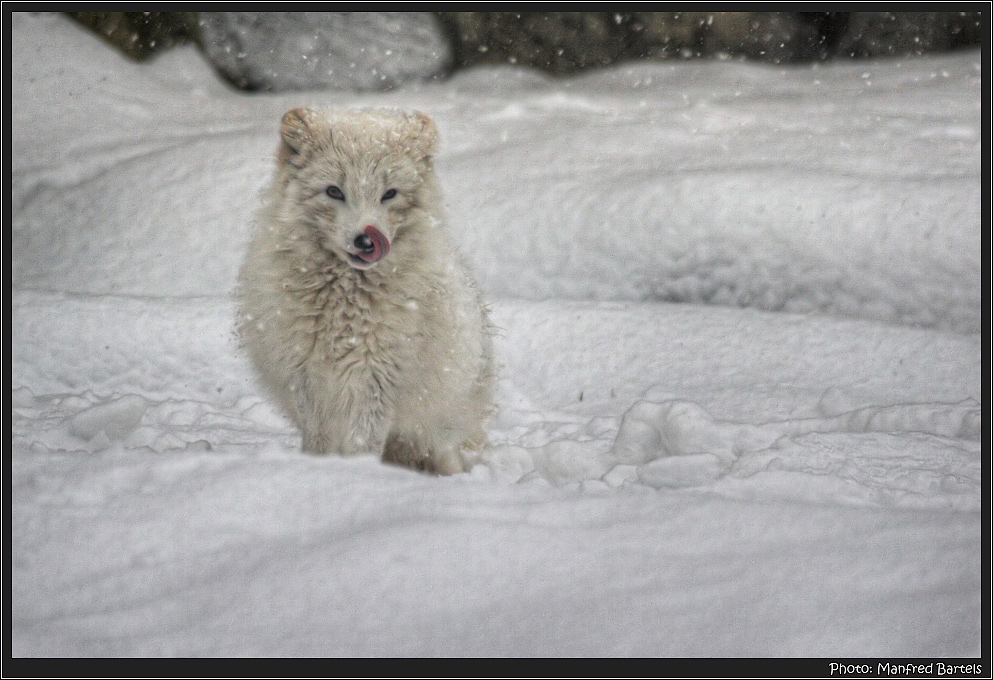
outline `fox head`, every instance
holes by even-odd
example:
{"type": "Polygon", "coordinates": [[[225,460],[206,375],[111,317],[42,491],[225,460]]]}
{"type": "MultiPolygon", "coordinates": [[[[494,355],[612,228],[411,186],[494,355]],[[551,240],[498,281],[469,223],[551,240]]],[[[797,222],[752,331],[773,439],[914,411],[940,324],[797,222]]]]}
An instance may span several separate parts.
{"type": "Polygon", "coordinates": [[[434,223],[425,209],[438,203],[430,195],[436,190],[432,162],[437,140],[437,130],[432,120],[422,113],[395,109],[327,110],[296,108],[284,114],[281,124],[281,140],[277,158],[281,218],[298,223],[307,239],[357,270],[368,270],[389,259],[391,251],[408,236],[407,232],[416,225],[434,223]]]}

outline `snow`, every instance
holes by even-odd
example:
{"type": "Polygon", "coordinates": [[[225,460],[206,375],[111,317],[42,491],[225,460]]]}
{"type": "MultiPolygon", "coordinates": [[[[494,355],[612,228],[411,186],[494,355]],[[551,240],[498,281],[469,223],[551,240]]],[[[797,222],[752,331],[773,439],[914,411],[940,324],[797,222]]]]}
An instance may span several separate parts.
{"type": "Polygon", "coordinates": [[[12,14],[12,290],[11,615],[13,656],[970,656],[980,654],[982,503],[981,235],[981,53],[783,69],[728,62],[635,63],[560,81],[520,68],[490,67],[388,93],[237,94],[220,84],[193,49],[174,49],[149,64],[131,64],[59,16],[12,14]],[[233,334],[233,285],[262,187],[270,175],[280,114],[298,104],[413,106],[435,117],[443,138],[438,164],[452,233],[476,271],[493,309],[500,378],[490,442],[467,473],[439,479],[383,465],[373,456],[315,457],[299,452],[299,435],[264,396],[233,334]]]}

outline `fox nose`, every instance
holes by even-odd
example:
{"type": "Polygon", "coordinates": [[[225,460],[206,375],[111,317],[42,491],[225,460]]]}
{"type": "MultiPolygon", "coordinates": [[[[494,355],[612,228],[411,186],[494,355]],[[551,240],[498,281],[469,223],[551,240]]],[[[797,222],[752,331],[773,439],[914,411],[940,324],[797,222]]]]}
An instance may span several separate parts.
{"type": "Polygon", "coordinates": [[[353,242],[354,247],[361,253],[366,254],[372,254],[375,250],[375,244],[368,234],[361,234],[356,236],[353,242]]]}

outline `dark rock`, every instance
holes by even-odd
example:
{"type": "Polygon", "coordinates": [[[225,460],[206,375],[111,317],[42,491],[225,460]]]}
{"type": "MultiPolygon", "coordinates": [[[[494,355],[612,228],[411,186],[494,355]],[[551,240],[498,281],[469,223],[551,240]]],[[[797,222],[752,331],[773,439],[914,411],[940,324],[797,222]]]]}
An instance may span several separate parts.
{"type": "Polygon", "coordinates": [[[447,73],[451,65],[451,51],[436,17],[427,13],[358,12],[354,13],[322,12],[201,12],[199,16],[200,43],[205,54],[218,71],[239,88],[257,90],[283,90],[327,88],[345,90],[376,90],[387,89],[411,80],[433,78],[447,73]]]}
{"type": "Polygon", "coordinates": [[[455,61],[457,66],[464,67],[480,63],[506,63],[530,66],[560,74],[569,73],[591,67],[607,65],[623,57],[626,46],[624,16],[607,13],[579,12],[527,12],[519,13],[497,12],[451,12],[440,15],[455,44],[455,61]]]}
{"type": "Polygon", "coordinates": [[[479,63],[506,63],[526,65],[561,74],[632,59],[681,57],[685,58],[716,55],[749,58],[778,63],[805,61],[826,57],[824,30],[831,13],[747,12],[671,12],[579,13],[557,12],[547,13],[463,12],[440,14],[454,44],[456,66],[463,67],[479,63]]]}
{"type": "Polygon", "coordinates": [[[438,13],[236,12],[74,12],[68,14],[134,59],[143,59],[174,44],[195,40],[216,69],[239,88],[262,90],[318,89],[374,90],[390,88],[407,81],[447,75],[453,67],[466,67],[481,63],[505,63],[529,66],[557,74],[567,74],[624,60],[707,57],[740,57],[775,63],[793,63],[840,57],[909,56],[928,52],[981,45],[985,28],[982,12],[446,12],[438,13]]]}
{"type": "Polygon", "coordinates": [[[849,14],[844,30],[839,37],[834,49],[836,56],[855,57],[872,57],[885,56],[904,57],[918,55],[923,53],[981,44],[983,23],[982,13],[954,12],[855,12],[849,14]]]}
{"type": "Polygon", "coordinates": [[[818,56],[820,40],[817,27],[798,13],[774,12],[645,12],[632,15],[632,46],[629,57],[692,57],[718,55],[747,57],[776,63],[808,60],[818,56]]]}
{"type": "Polygon", "coordinates": [[[104,39],[130,58],[141,61],[148,58],[159,51],[192,40],[196,19],[195,13],[179,12],[67,12],[66,14],[104,39]]]}
{"type": "Polygon", "coordinates": [[[796,13],[778,12],[724,12],[714,14],[713,21],[705,35],[703,48],[707,54],[722,53],[776,63],[785,63],[810,60],[818,57],[820,49],[820,38],[817,28],[796,13]]]}

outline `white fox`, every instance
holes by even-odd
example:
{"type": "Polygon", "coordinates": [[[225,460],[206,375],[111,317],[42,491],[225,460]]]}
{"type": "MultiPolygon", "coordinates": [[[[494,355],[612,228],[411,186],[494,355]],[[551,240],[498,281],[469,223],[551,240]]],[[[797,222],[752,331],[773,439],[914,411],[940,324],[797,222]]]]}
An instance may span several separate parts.
{"type": "Polygon", "coordinates": [[[483,446],[485,420],[491,411],[494,376],[491,325],[479,292],[442,225],[440,196],[432,164],[438,134],[432,120],[419,112],[389,109],[335,110],[294,109],[283,115],[276,173],[240,274],[241,307],[240,334],[265,383],[303,432],[303,449],[318,453],[349,453],[382,449],[384,461],[440,474],[463,471],[462,449],[483,446]]]}

